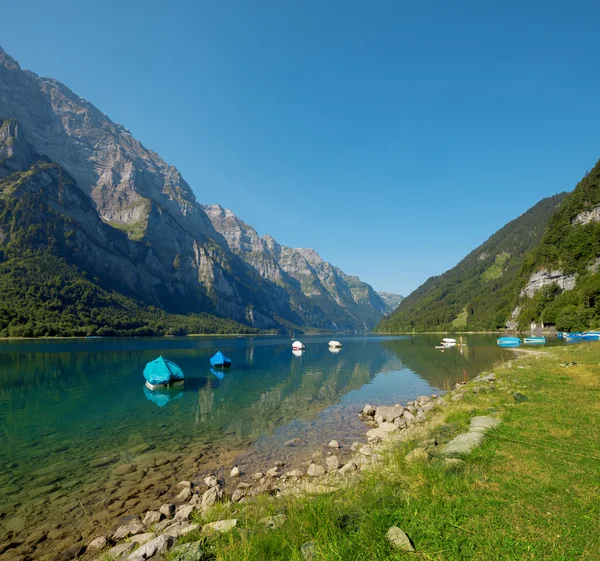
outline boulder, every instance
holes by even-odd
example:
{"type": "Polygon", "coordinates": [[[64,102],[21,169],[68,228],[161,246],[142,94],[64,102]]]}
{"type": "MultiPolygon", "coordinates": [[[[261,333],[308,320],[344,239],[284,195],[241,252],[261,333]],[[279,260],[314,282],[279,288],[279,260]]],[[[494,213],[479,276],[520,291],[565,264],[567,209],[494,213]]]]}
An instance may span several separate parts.
{"type": "Polygon", "coordinates": [[[143,561],[156,555],[158,556],[167,552],[172,545],[174,540],[172,536],[166,535],[161,535],[143,545],[132,553],[126,558],[126,561],[143,561]]]}
{"type": "Polygon", "coordinates": [[[231,530],[237,526],[237,519],[230,519],[228,520],[223,520],[210,523],[203,526],[202,531],[204,533],[212,533],[216,532],[221,533],[226,532],[231,530]]]}
{"type": "Polygon", "coordinates": [[[358,470],[358,466],[355,462],[351,461],[350,461],[340,468],[339,472],[343,474],[351,472],[356,471],[358,470]]]}
{"type": "Polygon", "coordinates": [[[237,488],[233,493],[231,497],[231,502],[236,503],[246,496],[247,492],[245,489],[237,488]]]}
{"type": "Polygon", "coordinates": [[[402,416],[403,418],[407,423],[412,421],[414,420],[414,416],[409,410],[405,410],[402,416]]]}
{"type": "Polygon", "coordinates": [[[286,473],[286,477],[291,477],[296,478],[303,477],[304,473],[300,470],[299,469],[295,469],[291,471],[286,473]]]}
{"type": "Polygon", "coordinates": [[[143,519],[142,524],[147,528],[152,526],[160,522],[163,517],[163,513],[156,511],[147,511],[143,519]]]}
{"type": "Polygon", "coordinates": [[[479,432],[485,432],[488,430],[493,429],[497,427],[501,424],[501,420],[494,417],[488,416],[477,416],[470,419],[470,431],[479,432]]]}
{"type": "Polygon", "coordinates": [[[100,551],[106,547],[108,543],[106,537],[100,536],[91,541],[88,545],[86,551],[87,553],[100,551]]]}
{"type": "Polygon", "coordinates": [[[174,519],[177,520],[188,520],[191,516],[195,509],[195,505],[182,505],[176,509],[176,513],[174,519]]]}
{"type": "Polygon", "coordinates": [[[369,404],[366,404],[363,409],[362,412],[363,415],[368,416],[374,416],[377,409],[369,404]]]}
{"type": "Polygon", "coordinates": [[[340,461],[338,457],[334,455],[326,457],[326,462],[327,470],[330,471],[335,471],[339,469],[341,465],[340,461]]]}
{"type": "Polygon", "coordinates": [[[233,467],[230,473],[230,477],[234,478],[242,476],[241,475],[241,473],[238,467],[233,467]]]}
{"type": "Polygon", "coordinates": [[[211,488],[204,493],[202,499],[201,505],[203,510],[205,510],[211,507],[218,502],[222,500],[223,496],[223,490],[218,486],[211,488]]]}
{"type": "Polygon", "coordinates": [[[180,482],[176,485],[179,487],[186,488],[184,487],[190,488],[192,487],[192,483],[189,481],[187,481],[185,480],[180,482]]]}
{"type": "Polygon", "coordinates": [[[381,416],[382,421],[386,421],[392,423],[394,420],[402,415],[405,409],[399,405],[393,406],[381,406],[377,408],[375,415],[376,418],[381,416]]]}
{"type": "Polygon", "coordinates": [[[130,537],[130,541],[137,544],[142,545],[155,538],[156,534],[152,532],[148,532],[146,533],[140,534],[130,537]]]}
{"type": "Polygon", "coordinates": [[[219,483],[217,477],[213,475],[209,476],[207,476],[204,480],[204,482],[209,488],[213,488],[219,485],[219,483]]]}
{"type": "Polygon", "coordinates": [[[364,456],[371,456],[372,454],[372,448],[368,445],[363,445],[359,450],[359,454],[363,455],[364,456]]]}
{"type": "Polygon", "coordinates": [[[393,547],[400,550],[413,552],[415,549],[410,539],[404,531],[397,527],[393,526],[387,531],[386,536],[393,547]]]}
{"type": "Polygon", "coordinates": [[[258,481],[264,477],[265,476],[264,473],[260,472],[255,472],[251,477],[253,480],[258,481]]]}
{"type": "Polygon", "coordinates": [[[122,543],[115,546],[106,552],[106,557],[109,559],[119,559],[130,553],[135,548],[136,544],[132,542],[125,542],[127,543],[122,543]]]}
{"type": "Polygon", "coordinates": [[[475,448],[481,444],[484,438],[484,433],[474,431],[472,432],[464,433],[460,434],[442,448],[442,454],[446,456],[458,456],[470,453],[475,448]]]}
{"type": "Polygon", "coordinates": [[[165,504],[160,507],[159,512],[166,518],[172,518],[174,515],[176,510],[176,506],[173,504],[165,504]]]}
{"type": "Polygon", "coordinates": [[[173,524],[164,530],[163,534],[172,537],[176,539],[191,532],[199,529],[200,525],[195,523],[191,523],[186,521],[187,522],[177,522],[173,524]]]}
{"type": "Polygon", "coordinates": [[[175,498],[175,502],[182,503],[188,502],[191,498],[192,496],[192,492],[190,488],[185,486],[175,498]]]}
{"type": "Polygon", "coordinates": [[[280,468],[276,466],[268,470],[266,474],[267,477],[273,478],[281,476],[282,472],[280,468]]]}
{"type": "Polygon", "coordinates": [[[141,524],[139,520],[135,519],[126,524],[121,526],[114,532],[112,537],[114,541],[118,541],[123,539],[129,536],[139,534],[145,532],[145,527],[141,524]]]}
{"type": "Polygon", "coordinates": [[[311,463],[308,468],[307,473],[310,477],[316,477],[321,476],[325,474],[325,468],[322,466],[318,464],[311,463]]]}
{"type": "Polygon", "coordinates": [[[328,445],[331,448],[339,449],[340,447],[340,446],[337,440],[331,440],[328,445]]]}
{"type": "Polygon", "coordinates": [[[406,420],[402,417],[399,417],[395,419],[393,423],[399,430],[406,428],[407,426],[406,420]]]}

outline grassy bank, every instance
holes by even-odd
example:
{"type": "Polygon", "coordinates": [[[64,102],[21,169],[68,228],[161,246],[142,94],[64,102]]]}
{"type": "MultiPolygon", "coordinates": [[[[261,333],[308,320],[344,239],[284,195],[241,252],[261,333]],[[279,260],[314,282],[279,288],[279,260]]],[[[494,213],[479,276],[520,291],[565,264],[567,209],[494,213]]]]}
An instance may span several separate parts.
{"type": "MultiPolygon", "coordinates": [[[[463,399],[433,411],[425,444],[432,456],[428,462],[406,463],[405,456],[411,449],[424,443],[410,442],[395,445],[375,472],[361,474],[360,481],[330,494],[300,498],[263,499],[248,505],[229,505],[212,514],[213,518],[237,517],[239,528],[210,541],[206,548],[216,560],[302,560],[301,545],[313,541],[311,560],[376,560],[417,558],[441,560],[470,559],[600,559],[600,477],[599,431],[600,425],[600,345],[592,344],[583,346],[555,348],[540,356],[523,354],[494,370],[496,391],[474,394],[470,383],[465,387],[463,399]],[[504,421],[479,447],[456,466],[448,467],[437,453],[442,444],[467,429],[471,416],[491,413],[504,421]],[[393,551],[385,536],[389,527],[397,525],[414,541],[416,553],[393,551]],[[260,520],[265,516],[285,514],[285,523],[278,529],[268,529],[260,520]],[[519,403],[512,397],[518,391],[529,399],[519,403]],[[560,366],[566,362],[577,365],[560,366]]],[[[188,535],[186,542],[200,537],[188,535]]]]}

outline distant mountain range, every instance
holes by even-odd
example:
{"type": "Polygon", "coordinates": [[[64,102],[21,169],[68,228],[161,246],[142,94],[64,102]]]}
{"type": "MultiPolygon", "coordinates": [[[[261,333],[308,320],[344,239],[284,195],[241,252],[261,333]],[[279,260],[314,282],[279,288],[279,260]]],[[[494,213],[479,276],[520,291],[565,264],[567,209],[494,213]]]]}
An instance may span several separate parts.
{"type": "MultiPolygon", "coordinates": [[[[376,325],[387,311],[386,302],[367,284],[322,260],[314,250],[283,247],[269,236],[260,237],[255,230],[221,207],[201,205],[179,172],[141,144],[125,129],[59,82],[22,70],[16,61],[0,50],[0,289],[13,295],[10,303],[0,304],[0,334],[18,334],[26,325],[41,335],[50,318],[65,317],[61,306],[77,305],[57,297],[55,315],[36,316],[30,304],[55,281],[61,297],[67,288],[54,277],[44,278],[44,271],[59,270],[74,283],[78,282],[111,309],[109,331],[120,334],[134,330],[187,332],[192,328],[184,317],[194,313],[193,329],[220,330],[274,330],[313,329],[339,331],[366,331],[376,325]],[[29,285],[37,287],[38,292],[22,293],[29,285]],[[113,321],[116,316],[129,319],[123,323],[113,321]]],[[[63,321],[65,330],[71,323],[76,332],[99,330],[101,323],[93,313],[88,317],[63,321]]],[[[47,301],[40,304],[49,313],[47,301]]]]}

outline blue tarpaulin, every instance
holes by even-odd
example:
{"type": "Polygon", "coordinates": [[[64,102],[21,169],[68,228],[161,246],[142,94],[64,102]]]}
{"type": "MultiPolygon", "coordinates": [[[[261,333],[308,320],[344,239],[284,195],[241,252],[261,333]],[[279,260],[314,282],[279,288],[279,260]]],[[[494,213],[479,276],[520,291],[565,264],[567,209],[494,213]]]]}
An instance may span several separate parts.
{"type": "Polygon", "coordinates": [[[221,351],[217,351],[217,352],[210,360],[211,365],[214,367],[227,367],[231,365],[231,360],[224,355],[221,351]]]}
{"type": "Polygon", "coordinates": [[[144,377],[149,384],[154,385],[169,384],[178,381],[184,380],[184,375],[182,371],[175,363],[160,356],[160,357],[148,363],[144,370],[144,377]]]}

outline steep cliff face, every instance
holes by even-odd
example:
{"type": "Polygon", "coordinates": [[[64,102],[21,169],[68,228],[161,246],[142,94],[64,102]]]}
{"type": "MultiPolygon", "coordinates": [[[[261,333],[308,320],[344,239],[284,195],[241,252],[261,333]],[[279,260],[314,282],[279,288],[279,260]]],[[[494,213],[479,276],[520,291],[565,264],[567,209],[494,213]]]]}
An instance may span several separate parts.
{"type": "MultiPolygon", "coordinates": [[[[263,329],[307,326],[336,329],[361,329],[374,324],[379,302],[373,291],[358,284],[353,289],[345,282],[343,273],[322,262],[310,270],[324,278],[316,281],[300,271],[307,261],[305,255],[287,256],[287,248],[278,248],[275,241],[255,239],[251,236],[227,239],[217,230],[179,172],[134,138],[129,131],[57,81],[24,70],[0,48],[0,121],[11,120],[2,134],[18,142],[34,161],[55,167],[55,171],[70,187],[60,195],[41,189],[47,206],[56,210],[58,218],[68,217],[76,223],[77,244],[63,248],[65,258],[74,262],[109,286],[171,312],[185,313],[210,312],[263,329]],[[276,253],[286,254],[290,270],[298,269],[297,276],[313,286],[319,295],[308,296],[295,276],[274,257],[276,253]],[[65,204],[67,191],[71,206],[65,204]],[[347,310],[338,303],[347,301],[347,310]]],[[[4,174],[10,173],[11,158],[6,158],[4,174]]],[[[21,161],[21,172],[27,168],[21,161]]]]}
{"type": "Polygon", "coordinates": [[[301,316],[306,324],[334,329],[366,330],[371,328],[382,318],[386,308],[382,299],[368,284],[364,283],[357,277],[347,275],[338,268],[323,260],[317,252],[311,249],[294,249],[281,245],[271,236],[260,237],[256,230],[237,217],[233,212],[218,205],[203,207],[216,230],[223,236],[232,252],[239,256],[262,277],[282,287],[289,295],[295,311],[301,316]],[[319,317],[330,319],[324,325],[319,317]]]}
{"type": "Polygon", "coordinates": [[[388,315],[392,313],[397,307],[404,298],[403,296],[396,294],[385,292],[377,292],[384,302],[386,306],[385,314],[388,315]]]}
{"type": "Polygon", "coordinates": [[[525,328],[532,322],[554,325],[561,330],[586,329],[600,325],[600,275],[597,270],[600,259],[600,161],[594,168],[584,176],[572,193],[568,194],[559,208],[550,218],[547,230],[540,244],[526,259],[520,277],[520,289],[510,325],[525,328]]]}

